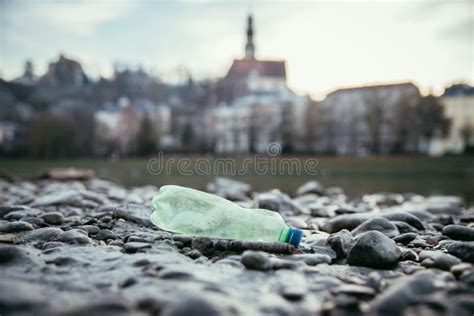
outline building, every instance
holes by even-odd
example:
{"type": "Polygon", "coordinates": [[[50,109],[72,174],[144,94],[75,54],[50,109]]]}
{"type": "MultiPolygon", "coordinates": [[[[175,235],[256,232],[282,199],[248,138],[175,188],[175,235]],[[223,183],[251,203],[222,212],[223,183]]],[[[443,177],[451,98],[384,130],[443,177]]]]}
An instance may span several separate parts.
{"type": "Polygon", "coordinates": [[[109,102],[104,104],[103,108],[94,114],[96,149],[97,154],[104,155],[119,155],[133,153],[136,148],[138,135],[141,130],[144,118],[149,119],[153,127],[153,131],[156,142],[158,144],[169,135],[171,128],[171,113],[168,106],[161,104],[156,104],[149,100],[141,99],[131,101],[127,98],[121,98],[115,103],[109,102]]]}
{"type": "Polygon", "coordinates": [[[417,140],[400,139],[398,122],[403,121],[404,106],[415,106],[421,96],[417,87],[413,83],[407,82],[405,83],[376,85],[339,89],[328,94],[325,100],[321,101],[321,110],[324,114],[324,121],[319,123],[327,127],[321,136],[319,141],[316,145],[316,151],[321,152],[335,153],[339,155],[365,155],[371,153],[388,154],[396,151],[398,146],[403,146],[404,151],[418,151],[417,140]]]}
{"type": "Polygon", "coordinates": [[[34,69],[33,64],[29,59],[25,63],[24,69],[24,73],[19,77],[14,80],[14,82],[23,85],[28,86],[32,86],[36,84],[37,82],[37,78],[34,73],[34,69]]]}
{"type": "Polygon", "coordinates": [[[40,83],[46,86],[62,88],[79,88],[90,82],[84,71],[80,63],[74,60],[67,58],[62,54],[61,54],[58,60],[49,64],[47,72],[40,78],[40,83]]]}
{"type": "Polygon", "coordinates": [[[445,90],[444,94],[440,98],[441,103],[444,107],[446,116],[451,120],[451,128],[448,137],[442,141],[442,147],[441,151],[444,153],[462,153],[466,147],[470,147],[474,146],[474,87],[464,84],[455,84],[445,90]]]}
{"type": "Polygon", "coordinates": [[[264,152],[269,142],[283,142],[282,125],[296,133],[302,133],[302,125],[296,122],[304,116],[304,111],[308,98],[296,94],[288,88],[286,80],[286,62],[282,60],[268,60],[258,59],[255,54],[253,18],[250,14],[247,19],[246,42],[243,58],[234,60],[226,75],[220,82],[221,102],[211,115],[215,138],[215,152],[220,154],[229,153],[264,152]]]}

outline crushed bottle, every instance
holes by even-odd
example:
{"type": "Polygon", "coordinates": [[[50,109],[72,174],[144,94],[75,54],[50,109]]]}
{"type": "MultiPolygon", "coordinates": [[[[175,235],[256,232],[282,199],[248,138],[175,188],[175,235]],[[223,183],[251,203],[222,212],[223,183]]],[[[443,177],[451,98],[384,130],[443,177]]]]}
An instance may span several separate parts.
{"type": "Polygon", "coordinates": [[[193,236],[200,236],[248,241],[277,242],[289,243],[298,247],[302,237],[302,231],[286,225],[282,217],[276,212],[263,209],[247,209],[220,197],[193,189],[174,185],[167,185],[160,188],[159,193],[153,198],[152,203],[155,209],[150,218],[152,223],[163,230],[193,236]]]}

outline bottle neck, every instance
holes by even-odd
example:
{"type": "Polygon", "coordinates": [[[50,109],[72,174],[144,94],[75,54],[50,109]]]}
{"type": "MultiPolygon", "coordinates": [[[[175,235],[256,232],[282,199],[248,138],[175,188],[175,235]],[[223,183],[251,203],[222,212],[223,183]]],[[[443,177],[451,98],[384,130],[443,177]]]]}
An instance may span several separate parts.
{"type": "Polygon", "coordinates": [[[282,242],[291,244],[297,248],[299,245],[301,241],[303,234],[303,232],[299,229],[298,229],[291,227],[285,227],[280,234],[279,241],[282,242]]]}
{"type": "Polygon", "coordinates": [[[288,237],[291,230],[291,228],[289,227],[285,227],[281,232],[279,237],[279,241],[284,243],[288,242],[288,237]]]}

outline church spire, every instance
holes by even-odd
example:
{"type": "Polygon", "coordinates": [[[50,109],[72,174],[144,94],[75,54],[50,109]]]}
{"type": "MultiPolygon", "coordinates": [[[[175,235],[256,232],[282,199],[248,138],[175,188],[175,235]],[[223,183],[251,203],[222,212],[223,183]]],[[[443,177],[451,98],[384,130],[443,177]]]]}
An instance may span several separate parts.
{"type": "Polygon", "coordinates": [[[253,26],[253,19],[251,14],[248,15],[247,35],[247,43],[245,47],[245,58],[248,59],[254,59],[255,57],[255,49],[253,41],[253,33],[254,35],[253,26]]]}

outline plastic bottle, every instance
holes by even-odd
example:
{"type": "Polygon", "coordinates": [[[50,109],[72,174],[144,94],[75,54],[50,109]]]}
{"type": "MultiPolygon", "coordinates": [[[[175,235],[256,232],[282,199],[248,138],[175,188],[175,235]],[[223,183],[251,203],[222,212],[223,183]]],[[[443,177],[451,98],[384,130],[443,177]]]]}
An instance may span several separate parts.
{"type": "Polygon", "coordinates": [[[263,209],[247,209],[220,197],[207,193],[192,189],[174,185],[167,185],[160,188],[159,193],[153,198],[152,203],[155,209],[150,218],[152,223],[163,230],[193,236],[202,236],[250,241],[277,242],[286,242],[298,247],[302,237],[302,231],[286,225],[281,216],[276,212],[263,209]]]}

